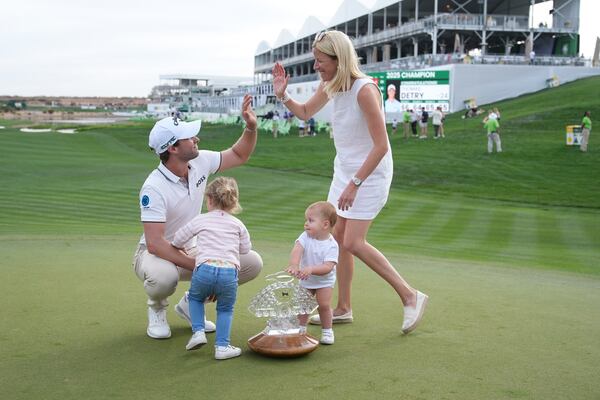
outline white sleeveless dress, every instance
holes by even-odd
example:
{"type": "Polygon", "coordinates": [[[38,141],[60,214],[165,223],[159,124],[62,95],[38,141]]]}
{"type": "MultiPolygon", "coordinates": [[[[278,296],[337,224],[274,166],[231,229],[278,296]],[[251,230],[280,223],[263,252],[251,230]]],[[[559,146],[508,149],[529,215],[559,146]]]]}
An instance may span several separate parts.
{"type": "MultiPolygon", "coordinates": [[[[337,153],[334,162],[334,173],[328,197],[328,202],[334,205],[339,216],[349,219],[366,220],[374,219],[386,203],[388,197],[393,175],[393,163],[391,149],[388,139],[388,151],[376,168],[364,181],[358,190],[353,206],[348,210],[344,211],[337,208],[338,200],[340,196],[360,167],[373,147],[373,142],[367,126],[367,122],[357,100],[358,91],[365,85],[375,83],[369,78],[362,78],[355,81],[349,91],[336,94],[333,98],[333,104],[334,108],[332,125],[334,142],[337,153]]],[[[381,119],[385,121],[383,106],[381,112],[381,119]]]]}

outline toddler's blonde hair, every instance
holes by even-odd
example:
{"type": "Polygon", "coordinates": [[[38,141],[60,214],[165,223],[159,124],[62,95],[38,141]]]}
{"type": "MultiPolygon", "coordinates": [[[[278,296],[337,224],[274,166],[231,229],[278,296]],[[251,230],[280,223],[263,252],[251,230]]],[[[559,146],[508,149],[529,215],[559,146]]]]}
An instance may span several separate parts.
{"type": "Polygon", "coordinates": [[[205,193],[206,197],[210,199],[213,205],[217,208],[232,214],[238,214],[242,209],[239,203],[239,192],[237,183],[235,179],[230,177],[218,177],[208,184],[205,193]]]}
{"type": "Polygon", "coordinates": [[[329,221],[331,229],[333,228],[337,221],[337,215],[336,210],[334,206],[328,202],[324,201],[319,201],[312,204],[307,207],[307,211],[312,210],[316,211],[320,217],[324,220],[329,221]]]}

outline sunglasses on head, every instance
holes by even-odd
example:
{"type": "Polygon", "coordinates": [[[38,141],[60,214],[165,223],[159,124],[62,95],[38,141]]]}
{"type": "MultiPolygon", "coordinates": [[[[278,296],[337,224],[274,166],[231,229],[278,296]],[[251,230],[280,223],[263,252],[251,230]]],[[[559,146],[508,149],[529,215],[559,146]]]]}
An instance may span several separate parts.
{"type": "Polygon", "coordinates": [[[315,42],[319,42],[326,36],[328,32],[326,31],[322,31],[318,33],[315,38],[315,42]]]}

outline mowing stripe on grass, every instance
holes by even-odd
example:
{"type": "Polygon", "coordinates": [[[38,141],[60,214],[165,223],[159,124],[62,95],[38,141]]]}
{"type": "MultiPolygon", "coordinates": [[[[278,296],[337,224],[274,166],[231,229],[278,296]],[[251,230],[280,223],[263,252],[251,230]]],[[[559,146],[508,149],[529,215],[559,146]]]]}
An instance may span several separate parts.
{"type": "Polygon", "coordinates": [[[444,247],[451,245],[459,238],[463,236],[475,212],[474,208],[468,207],[464,207],[460,202],[454,202],[453,212],[450,216],[431,236],[431,242],[444,247]]]}
{"type": "Polygon", "coordinates": [[[564,264],[571,256],[568,248],[564,248],[564,243],[561,231],[555,215],[550,213],[538,212],[535,219],[536,233],[537,238],[535,244],[537,252],[537,257],[543,265],[551,266],[564,264]]]}

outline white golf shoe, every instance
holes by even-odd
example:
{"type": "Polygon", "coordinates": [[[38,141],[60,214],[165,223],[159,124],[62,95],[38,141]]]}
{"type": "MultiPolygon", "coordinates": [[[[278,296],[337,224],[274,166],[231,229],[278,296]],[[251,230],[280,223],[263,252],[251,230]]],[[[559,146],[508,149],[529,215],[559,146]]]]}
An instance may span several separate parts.
{"type": "Polygon", "coordinates": [[[220,360],[222,360],[237,357],[241,355],[241,349],[237,347],[229,345],[227,346],[215,346],[215,359],[220,360]]]}
{"type": "MultiPolygon", "coordinates": [[[[175,306],[175,311],[180,317],[188,322],[191,327],[192,321],[189,312],[189,307],[188,292],[186,291],[184,295],[179,302],[175,306]]],[[[205,327],[204,331],[207,333],[216,332],[216,325],[212,322],[205,319],[205,327]]]]}
{"type": "Polygon", "coordinates": [[[198,331],[193,334],[186,346],[186,350],[193,350],[198,348],[207,343],[207,341],[206,336],[204,331],[198,331]]]}
{"type": "Polygon", "coordinates": [[[171,337],[171,331],[167,321],[166,314],[167,310],[163,308],[156,310],[148,306],[148,320],[147,335],[152,338],[157,339],[165,339],[171,337]]]}

